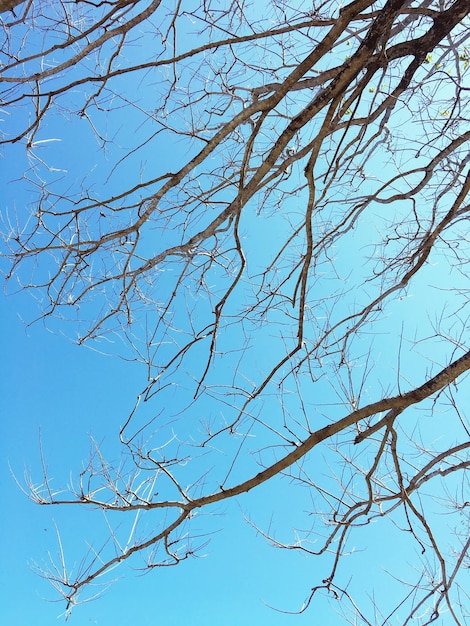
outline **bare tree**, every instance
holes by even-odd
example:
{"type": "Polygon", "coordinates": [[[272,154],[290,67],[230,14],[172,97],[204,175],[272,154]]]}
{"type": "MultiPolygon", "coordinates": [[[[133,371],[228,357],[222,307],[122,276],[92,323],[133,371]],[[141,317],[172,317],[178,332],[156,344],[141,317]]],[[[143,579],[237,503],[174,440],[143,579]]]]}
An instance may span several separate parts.
{"type": "Polygon", "coordinates": [[[25,164],[15,184],[34,193],[31,213],[4,211],[8,285],[40,294],[41,316],[55,329],[71,321],[78,342],[102,347],[108,339],[119,336],[125,357],[145,364],[148,378],[133,410],[120,427],[123,463],[112,468],[97,446],[68,492],[54,491],[46,472],[41,485],[31,482],[30,496],[41,505],[73,504],[131,515],[150,510],[157,516],[152,535],[141,538],[136,520],[131,539],[124,548],[114,535],[110,550],[91,556],[78,574],[58,569],[47,574],[71,608],[109,570],[141,553],[148,568],[181,562],[198,549],[191,537],[192,519],[199,511],[264,485],[287,475],[309,509],[304,527],[283,540],[260,527],[274,545],[325,557],[301,611],[322,591],[343,602],[345,616],[353,623],[432,623],[445,611],[447,623],[468,623],[468,594],[462,581],[469,564],[469,425],[457,391],[470,367],[467,309],[470,81],[469,0],[355,0],[346,4],[267,0],[250,5],[245,2],[80,1],[72,3],[25,2],[2,16],[2,108],[5,118],[1,139],[5,154],[25,164]],[[347,574],[348,547],[375,521],[414,554],[415,578],[391,581],[392,609],[358,604],[347,574]],[[448,533],[442,534],[437,511],[448,513],[448,533]]]}

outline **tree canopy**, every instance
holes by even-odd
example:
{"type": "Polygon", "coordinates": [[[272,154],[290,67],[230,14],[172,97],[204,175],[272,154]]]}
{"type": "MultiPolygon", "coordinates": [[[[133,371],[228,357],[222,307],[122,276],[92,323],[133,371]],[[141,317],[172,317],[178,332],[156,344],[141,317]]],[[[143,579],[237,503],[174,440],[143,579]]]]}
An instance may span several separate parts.
{"type": "Polygon", "coordinates": [[[253,2],[112,0],[54,3],[30,0],[1,3],[1,146],[12,168],[13,188],[29,193],[29,207],[3,206],[4,264],[8,290],[31,290],[39,303],[38,318],[54,331],[65,330],[76,342],[129,360],[129,367],[141,367],[146,377],[131,413],[109,427],[119,438],[123,460],[110,464],[97,445],[67,490],[54,490],[46,472],[40,484],[31,477],[30,496],[41,505],[71,504],[128,515],[153,511],[152,532],[140,535],[137,520],[131,542],[123,549],[117,540],[73,574],[58,569],[47,574],[71,609],[114,566],[144,553],[147,568],[179,563],[198,551],[199,541],[192,537],[193,518],[227,500],[264,486],[274,494],[284,479],[304,503],[289,532],[276,533],[251,522],[274,546],[304,552],[322,565],[306,585],[304,611],[321,592],[343,602],[350,623],[431,623],[445,614],[446,623],[467,624],[469,605],[464,581],[469,565],[469,427],[463,390],[470,361],[468,338],[468,225],[470,178],[470,38],[468,0],[356,0],[342,4],[267,0],[253,2]],[[413,567],[390,581],[391,608],[376,607],[373,598],[356,600],[356,584],[348,582],[348,552],[378,526],[388,551],[401,542],[409,552],[413,567]]]}

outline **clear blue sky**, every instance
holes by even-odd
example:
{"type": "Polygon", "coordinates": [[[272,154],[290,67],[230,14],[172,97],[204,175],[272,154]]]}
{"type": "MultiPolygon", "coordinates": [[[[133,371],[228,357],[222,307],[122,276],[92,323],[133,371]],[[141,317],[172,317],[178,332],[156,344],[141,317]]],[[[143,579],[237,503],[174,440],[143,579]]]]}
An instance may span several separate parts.
{"type": "MultiPolygon", "coordinates": [[[[41,448],[52,486],[62,490],[77,476],[89,454],[91,438],[99,444],[112,462],[119,456],[118,434],[148,378],[145,366],[118,358],[116,344],[96,343],[89,348],[76,346],[67,336],[76,337],[77,325],[53,321],[24,324],[38,316],[38,304],[30,294],[21,292],[0,298],[2,365],[0,381],[0,484],[2,488],[0,595],[0,617],[10,626],[48,626],[64,616],[65,606],[49,583],[35,573],[34,563],[46,570],[58,555],[57,526],[69,568],[78,570],[87,551],[98,551],[109,535],[103,514],[73,507],[40,507],[29,501],[16,482],[24,486],[26,473],[36,485],[42,483],[41,448]]],[[[333,601],[319,599],[312,609],[299,617],[271,609],[298,610],[318,578],[324,558],[315,559],[298,552],[274,548],[247,523],[247,518],[282,542],[296,541],[292,528],[308,531],[315,505],[307,489],[293,488],[287,475],[244,496],[201,512],[192,522],[192,533],[200,536],[201,549],[196,557],[171,568],[156,569],[144,575],[139,556],[114,571],[116,580],[98,600],[76,607],[70,618],[70,624],[112,626],[149,625],[237,626],[244,623],[268,626],[344,623],[333,601]]],[[[356,341],[357,368],[352,376],[362,377],[369,348],[373,359],[371,375],[363,391],[362,404],[421,383],[446,363],[454,345],[432,338],[437,319],[452,334],[454,324],[439,316],[448,304],[447,286],[466,289],[467,277],[450,270],[444,259],[435,255],[419,281],[402,293],[375,326],[356,341]]],[[[155,139],[113,171],[112,164],[149,133],[150,119],[136,112],[131,126],[125,108],[109,118],[97,112],[97,126],[109,121],[108,132],[116,140],[106,153],[95,140],[85,120],[51,115],[38,137],[34,152],[54,170],[39,169],[65,197],[68,188],[77,190],[84,176],[97,198],[134,184],[142,172],[158,174],[181,165],[196,148],[182,140],[155,139]]],[[[356,533],[341,577],[346,585],[349,578],[360,600],[368,597],[373,582],[376,602],[385,615],[390,608],[389,577],[412,577],[411,556],[392,522],[382,520],[356,533]]],[[[360,287],[366,269],[361,260],[373,255],[369,245],[374,236],[398,211],[384,204],[357,226],[334,252],[338,284],[352,286],[347,299],[336,306],[332,315],[344,316],[369,296],[369,286],[360,287]]],[[[294,223],[298,204],[305,200],[301,194],[284,206],[284,215],[272,213],[268,222],[251,206],[242,225],[243,242],[252,274],[271,255],[288,219],[294,223]]],[[[17,212],[22,220],[33,205],[37,191],[30,181],[9,183],[28,168],[28,156],[23,144],[10,147],[1,163],[2,210],[8,217],[17,212]]],[[[304,388],[304,399],[315,428],[348,411],[327,378],[304,388]]],[[[266,324],[249,338],[260,349],[255,360],[244,363],[243,375],[258,379],[285,340],[278,328],[266,324]]],[[[423,438],[441,448],[462,437],[460,431],[441,427],[443,422],[432,417],[430,402],[409,413],[410,431],[422,428],[423,438]]],[[[330,452],[315,449],[305,463],[305,471],[328,487],[330,452]]],[[[158,86],[129,78],[122,95],[135,95],[143,111],[158,94],[158,86]]],[[[250,452],[250,438],[235,468],[233,478],[254,474],[259,458],[250,452]]],[[[221,384],[234,377],[238,356],[234,351],[231,357],[217,357],[215,372],[221,384]]],[[[164,402],[173,402],[169,415],[187,402],[184,370],[175,380],[179,389],[162,395],[164,402]]],[[[144,250],[169,246],[175,233],[158,230],[146,235],[144,250]]],[[[334,295],[338,287],[330,281],[313,286],[315,303],[334,295]]],[[[254,406],[260,417],[279,410],[275,395],[254,406]]],[[[381,155],[366,163],[371,181],[377,180],[385,166],[381,155]]],[[[413,136],[414,127],[408,115],[394,119],[400,134],[413,136]]],[[[155,526],[155,511],[141,515],[139,533],[150,533],[155,526]]],[[[198,301],[197,315],[190,321],[201,327],[212,303],[198,301]]],[[[202,352],[197,349],[183,363],[197,377],[202,352]]],[[[210,396],[199,403],[197,416],[211,413],[218,404],[210,396]]],[[[119,540],[125,543],[134,519],[125,518],[116,532],[119,540]]],[[[158,283],[163,292],[171,290],[173,275],[171,266],[158,283]]],[[[284,405],[295,413],[300,407],[292,387],[284,405]]],[[[184,307],[175,306],[175,320],[187,324],[184,307]]],[[[446,518],[432,520],[445,540],[446,518]]],[[[232,341],[231,328],[222,333],[220,349],[232,341]]],[[[467,408],[469,387],[467,383],[459,392],[467,408]]],[[[143,410],[143,419],[160,408],[157,404],[143,410]]],[[[261,461],[268,465],[273,450],[263,451],[261,461]]],[[[38,270],[46,274],[54,267],[50,260],[38,270]]],[[[355,462],[364,462],[359,445],[355,462]]],[[[110,525],[120,525],[116,516],[109,516],[110,525]]],[[[137,46],[128,50],[129,56],[140,54],[137,46]]],[[[245,288],[238,303],[249,296],[249,288],[245,288]]],[[[213,275],[216,290],[222,273],[213,275]]],[[[220,459],[222,470],[231,457],[220,459]]],[[[94,301],[87,313],[100,306],[94,301]]],[[[19,120],[11,119],[11,130],[19,120]]]]}
{"type": "MultiPolygon", "coordinates": [[[[41,438],[48,469],[58,486],[68,482],[69,470],[75,474],[88,453],[90,434],[105,444],[116,439],[116,427],[126,414],[140,385],[139,368],[76,346],[63,337],[48,333],[40,323],[26,330],[18,318],[18,311],[29,311],[32,305],[26,294],[1,300],[1,339],[3,363],[0,392],[1,397],[0,480],[2,487],[0,600],[2,620],[12,626],[50,626],[64,610],[64,603],[47,603],[44,598],[58,600],[54,590],[33,572],[32,563],[47,564],[47,553],[57,556],[58,550],[54,522],[60,528],[68,562],[77,564],[84,553],[84,538],[92,538],[95,548],[106,534],[99,515],[73,509],[40,507],[30,502],[14,483],[8,464],[22,483],[24,469],[40,482],[39,442],[41,438]],[[99,523],[103,532],[94,530],[99,523]]],[[[125,565],[116,571],[117,580],[99,600],[76,607],[69,620],[71,624],[99,624],[103,626],[126,626],[130,624],[178,626],[189,621],[196,626],[212,623],[222,626],[237,626],[242,623],[287,626],[335,622],[334,605],[321,602],[303,616],[291,616],[272,611],[266,604],[293,611],[302,605],[319,564],[315,559],[273,548],[244,521],[243,513],[250,514],[266,530],[271,526],[278,530],[280,540],[291,537],[289,529],[298,512],[310,506],[308,495],[295,490],[291,493],[286,478],[276,490],[264,489],[208,511],[208,515],[194,522],[201,532],[215,531],[200,558],[184,562],[177,567],[153,571],[146,575],[125,565]]],[[[383,536],[368,530],[363,543],[356,546],[359,551],[368,550],[367,568],[377,565],[379,574],[387,565],[399,573],[406,569],[407,556],[397,543],[392,556],[382,560],[383,536]]],[[[366,570],[356,569],[357,563],[352,556],[348,562],[352,575],[364,578],[364,592],[368,591],[370,580],[366,570]]],[[[385,577],[376,589],[379,602],[387,596],[385,577]]],[[[142,563],[137,557],[131,564],[138,569],[142,563]]]]}
{"type": "MultiPolygon", "coordinates": [[[[4,502],[1,515],[2,567],[0,577],[0,597],[3,621],[14,626],[51,624],[64,610],[64,603],[47,603],[44,598],[58,600],[51,586],[34,573],[32,563],[47,564],[47,554],[58,555],[54,523],[60,528],[68,563],[77,566],[84,553],[84,541],[89,537],[97,548],[105,536],[105,526],[99,514],[64,508],[40,507],[30,502],[14,482],[8,465],[22,484],[24,470],[32,475],[35,482],[41,482],[40,439],[49,472],[57,486],[67,485],[70,471],[75,475],[88,455],[90,434],[107,449],[116,452],[117,430],[129,412],[146,376],[142,367],[77,346],[60,334],[49,332],[41,322],[27,328],[20,318],[31,319],[37,313],[36,303],[27,293],[1,299],[1,337],[3,369],[1,380],[1,482],[4,502]]],[[[176,568],[160,569],[145,575],[125,565],[116,571],[117,580],[99,600],[77,607],[72,614],[69,623],[126,626],[133,623],[178,625],[189,620],[194,626],[204,626],[208,623],[230,626],[246,622],[262,625],[286,625],[336,622],[323,601],[302,616],[292,616],[272,611],[268,604],[287,610],[298,610],[308,593],[309,585],[316,582],[315,569],[320,564],[314,559],[271,547],[242,519],[245,512],[264,529],[276,528],[280,541],[293,539],[290,531],[299,513],[310,506],[309,498],[299,500],[299,491],[290,492],[288,480],[284,479],[275,489],[267,488],[210,510],[195,524],[202,532],[214,532],[199,558],[184,562],[176,568]]],[[[387,565],[401,572],[406,559],[398,543],[391,557],[381,561],[382,536],[369,531],[358,551],[368,550],[367,568],[377,559],[379,573],[387,565]]],[[[383,324],[382,352],[388,348],[394,359],[379,356],[382,363],[395,368],[396,342],[392,315],[383,324]]],[[[422,371],[413,372],[412,354],[404,360],[402,376],[419,383],[422,379],[422,371]]],[[[358,571],[353,557],[349,560],[352,576],[365,576],[360,562],[358,571]]],[[[377,591],[380,600],[385,601],[386,583],[382,582],[377,591]]],[[[422,315],[418,306],[413,322],[412,308],[407,322],[411,325],[422,315]]],[[[420,299],[419,288],[409,295],[410,301],[420,299]]],[[[137,558],[131,564],[138,569],[143,563],[137,558]]],[[[370,399],[376,396],[372,388],[368,393],[370,399]]]]}
{"type": "MultiPolygon", "coordinates": [[[[24,469],[41,481],[39,454],[40,434],[48,467],[55,484],[67,483],[69,470],[76,472],[89,450],[88,433],[99,441],[116,439],[115,425],[120,423],[130,406],[140,382],[135,368],[119,360],[107,358],[77,347],[63,337],[50,334],[39,324],[27,330],[18,318],[18,310],[30,310],[31,302],[24,295],[1,300],[1,342],[4,367],[1,382],[1,480],[2,489],[0,601],[2,620],[12,626],[49,626],[64,611],[65,605],[45,602],[43,598],[58,599],[51,586],[32,572],[32,562],[47,563],[47,552],[58,553],[54,520],[60,529],[66,550],[80,558],[89,526],[100,523],[99,518],[73,509],[55,509],[34,505],[21,492],[10,475],[8,462],[21,483],[24,469]]],[[[199,558],[145,575],[124,566],[115,575],[121,578],[100,600],[78,607],[69,620],[72,624],[95,624],[121,626],[137,623],[144,625],[165,624],[177,626],[187,622],[200,626],[212,623],[230,626],[245,622],[261,624],[309,624],[312,616],[292,617],[270,611],[263,602],[294,609],[303,601],[312,563],[307,559],[273,549],[243,521],[244,502],[242,497],[239,506],[234,503],[215,509],[217,517],[203,519],[200,526],[217,532],[199,558]]],[[[91,535],[97,545],[100,534],[93,531],[91,535]]],[[[133,565],[140,568],[141,562],[137,558],[133,565]]]]}

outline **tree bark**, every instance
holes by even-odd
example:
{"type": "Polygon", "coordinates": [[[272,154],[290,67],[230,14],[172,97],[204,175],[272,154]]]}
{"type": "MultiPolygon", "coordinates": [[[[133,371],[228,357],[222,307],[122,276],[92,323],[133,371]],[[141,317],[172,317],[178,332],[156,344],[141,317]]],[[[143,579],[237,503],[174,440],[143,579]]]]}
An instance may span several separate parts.
{"type": "Polygon", "coordinates": [[[18,5],[23,4],[25,0],[0,0],[0,13],[3,13],[9,11],[13,11],[18,5]]]}

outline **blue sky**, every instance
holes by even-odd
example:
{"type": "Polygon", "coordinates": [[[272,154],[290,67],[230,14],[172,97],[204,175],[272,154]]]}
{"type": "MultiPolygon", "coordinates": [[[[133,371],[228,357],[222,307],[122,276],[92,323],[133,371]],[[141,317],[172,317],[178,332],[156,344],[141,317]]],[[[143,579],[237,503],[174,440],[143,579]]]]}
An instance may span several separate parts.
{"type": "MultiPolygon", "coordinates": [[[[80,559],[90,524],[99,526],[100,520],[78,510],[39,507],[28,500],[13,480],[7,461],[21,484],[24,470],[41,480],[39,457],[40,439],[49,470],[59,483],[68,480],[68,471],[77,469],[88,453],[90,433],[99,441],[117,437],[110,425],[118,424],[128,409],[140,378],[128,364],[79,348],[64,338],[47,332],[40,324],[26,330],[18,318],[18,311],[29,308],[28,295],[2,300],[1,340],[4,362],[1,389],[2,434],[1,439],[1,481],[5,503],[1,518],[2,572],[0,576],[0,597],[3,621],[16,626],[33,623],[39,626],[52,624],[65,608],[64,604],[44,602],[44,598],[58,600],[52,587],[33,572],[33,563],[46,564],[48,550],[54,555],[58,552],[54,521],[60,529],[66,549],[80,559]]],[[[188,561],[175,568],[163,569],[144,575],[124,566],[115,576],[122,577],[100,600],[80,606],[70,619],[70,623],[124,626],[136,620],[143,625],[161,623],[177,625],[187,621],[201,626],[210,620],[226,626],[248,621],[270,624],[307,623],[308,616],[294,618],[271,611],[263,603],[281,604],[282,608],[293,608],[302,603],[311,565],[306,558],[300,558],[274,550],[243,521],[243,498],[238,506],[233,503],[219,508],[214,519],[204,519],[203,529],[209,527],[215,532],[200,558],[188,561]]],[[[95,545],[100,543],[93,530],[95,545]]]]}
{"type": "MultiPolygon", "coordinates": [[[[215,304],[236,275],[241,262],[229,240],[222,240],[223,260],[204,274],[207,291],[197,286],[209,249],[202,248],[169,310],[167,329],[156,332],[151,348],[153,364],[149,371],[143,361],[146,335],[178,282],[182,256],[156,267],[142,293],[151,304],[137,309],[124,341],[111,322],[103,337],[84,347],[73,342],[99,313],[105,297],[118,298],[120,287],[107,286],[84,303],[72,307],[80,285],[69,283],[64,318],[29,324],[47,303],[43,289],[25,294],[12,283],[0,302],[3,375],[0,380],[0,482],[2,488],[0,602],[3,620],[14,626],[50,624],[65,613],[65,605],[50,584],[34,572],[60,560],[57,528],[68,568],[78,572],[85,554],[114,554],[108,524],[115,529],[116,540],[125,546],[137,518],[66,506],[40,508],[20,490],[28,476],[36,487],[43,482],[42,455],[51,487],[60,490],[74,484],[96,441],[110,463],[118,466],[121,452],[118,435],[142,390],[191,334],[202,333],[215,304]]],[[[297,611],[327,570],[330,555],[314,558],[299,551],[275,549],[253,525],[283,544],[307,537],[313,551],[321,539],[320,514],[340,479],[354,492],[364,490],[363,480],[324,447],[317,448],[301,464],[297,477],[316,482],[317,491],[295,483],[289,473],[243,496],[204,510],[190,524],[198,554],[176,567],[158,568],[143,576],[144,561],[138,556],[103,578],[103,597],[73,609],[69,623],[123,626],[131,624],[182,624],[230,626],[246,622],[262,625],[343,624],[335,602],[320,598],[312,609],[299,616],[273,610],[297,611]]],[[[221,437],[207,453],[175,469],[182,484],[198,481],[210,492],[223,482],[229,486],[254,474],[278,457],[284,419],[296,440],[350,411],[347,396],[362,387],[361,405],[424,383],[465,346],[467,277],[443,243],[420,274],[353,342],[352,369],[341,368],[327,352],[323,363],[304,360],[296,378],[287,366],[280,369],[241,425],[246,436],[221,437]],[[461,292],[450,296],[449,286],[461,292]],[[286,394],[280,404],[279,388],[286,394]]],[[[259,196],[247,205],[239,226],[249,279],[240,282],[226,308],[227,320],[221,327],[215,355],[196,401],[193,395],[207,363],[208,340],[200,340],[162,380],[158,395],[137,410],[129,432],[147,424],[144,435],[173,451],[191,453],[205,426],[216,428],[230,419],[295,339],[297,330],[287,299],[278,298],[264,316],[239,323],[236,314],[251,307],[263,289],[279,280],[279,272],[267,268],[285,235],[304,219],[306,189],[290,194],[292,184],[303,185],[302,164],[295,171],[302,183],[282,182],[263,205],[259,196]]],[[[78,111],[91,91],[90,84],[58,100],[28,152],[21,141],[2,152],[2,219],[26,222],[45,180],[53,193],[44,200],[59,211],[68,210],[79,197],[101,199],[180,167],[201,148],[197,141],[162,131],[164,70],[119,82],[122,91],[102,96],[112,112],[96,108],[93,120],[97,131],[114,139],[108,145],[97,139],[85,118],[68,114],[68,109],[78,111]],[[132,108],[125,108],[126,98],[133,98],[132,108]]],[[[309,293],[310,310],[306,312],[307,350],[326,326],[358,311],[383,288],[377,273],[412,230],[414,205],[384,203],[367,207],[355,226],[318,258],[309,293]],[[397,236],[381,246],[388,230],[397,236]],[[365,283],[373,267],[377,274],[365,283]]],[[[347,546],[351,553],[344,561],[339,580],[365,602],[373,593],[384,618],[392,608],[397,578],[419,578],[412,565],[419,548],[401,540],[404,518],[399,512],[357,530],[347,546]]],[[[204,202],[189,201],[186,225],[179,224],[181,202],[212,184],[224,162],[227,174],[243,148],[247,124],[178,191],[164,198],[152,223],[144,228],[138,251],[145,259],[203,227],[233,197],[230,184],[204,202]]],[[[423,134],[410,101],[389,122],[395,143],[411,138],[412,149],[399,153],[381,144],[366,162],[362,194],[376,189],[397,170],[423,167],[430,155],[415,156],[423,134]]],[[[422,442],[423,449],[410,455],[410,476],[433,445],[440,450],[463,438],[459,422],[443,396],[437,411],[429,401],[403,415],[402,434],[422,442]]],[[[356,179],[335,182],[312,222],[317,235],[340,219],[356,179]]],[[[38,264],[26,262],[18,274],[21,281],[44,279],[56,270],[56,257],[44,254],[38,264]]],[[[90,211],[90,233],[133,221],[133,210],[110,212],[105,221],[99,211],[90,211]]],[[[128,240],[98,255],[93,269],[107,276],[117,267],[128,240]]],[[[208,80],[192,60],[181,66],[181,89],[201,89],[208,80]]],[[[370,465],[375,449],[338,442],[339,454],[352,454],[357,467],[370,465]]],[[[302,255],[304,235],[292,239],[279,256],[280,278],[292,259],[302,255]]],[[[156,510],[138,516],[138,538],[149,536],[162,522],[156,510]]],[[[176,97],[168,103],[168,122],[181,133],[187,124],[176,97]]],[[[154,39],[139,32],[139,39],[126,49],[125,62],[135,61],[154,39]]],[[[432,522],[443,546],[451,546],[446,514],[432,513],[432,522]]],[[[350,52],[347,40],[322,62],[324,70],[350,52]]],[[[293,97],[286,106],[290,116],[310,99],[311,91],[293,97]]],[[[12,133],[26,120],[27,108],[5,118],[12,133]]],[[[222,52],[207,53],[215,77],[226,61],[222,52]]],[[[419,174],[411,174],[386,193],[397,193],[416,184],[419,174]]],[[[156,191],[160,181],[129,194],[133,202],[156,191]]],[[[433,498],[445,495],[433,482],[421,501],[433,506],[433,498]]],[[[179,51],[189,44],[195,26],[182,27],[179,51]]],[[[464,382],[458,392],[463,413],[468,407],[469,385],[464,382]]],[[[387,93],[397,81],[393,74],[373,89],[387,93]]],[[[203,105],[194,108],[201,120],[216,124],[203,105]]],[[[292,294],[298,276],[294,274],[279,291],[292,294]]],[[[366,113],[377,92],[367,91],[361,104],[366,113]]],[[[260,84],[255,71],[246,73],[244,85],[260,84]]],[[[445,120],[436,109],[433,131],[444,128],[445,120]]],[[[293,37],[301,57],[311,43],[293,37]]],[[[425,224],[428,194],[418,206],[425,224]]],[[[318,166],[318,181],[325,178],[327,159],[318,166]]],[[[447,142],[446,133],[434,140],[433,151],[447,142]]],[[[336,136],[327,140],[332,155],[338,146],[336,136]]],[[[460,252],[463,257],[468,246],[463,229],[460,252]]],[[[449,479],[449,494],[457,491],[459,483],[449,479]]],[[[304,131],[315,135],[316,121],[304,131]]],[[[269,144],[273,125],[263,138],[269,144]]],[[[384,476],[385,490],[394,479],[384,476]]],[[[264,48],[254,51],[263,61],[264,48]]],[[[454,242],[461,232],[448,234],[454,242]]]]}
{"type": "MultiPolygon", "coordinates": [[[[95,548],[105,541],[106,528],[101,515],[76,509],[40,507],[29,501],[16,484],[10,471],[24,484],[23,472],[31,473],[34,482],[41,483],[40,444],[54,485],[61,486],[69,482],[69,472],[75,475],[88,455],[91,436],[112,454],[117,454],[117,430],[131,409],[144,377],[143,366],[100,354],[74,344],[62,335],[49,332],[41,322],[27,328],[20,317],[33,317],[37,311],[35,301],[27,294],[21,293],[1,300],[2,321],[1,338],[4,365],[1,386],[2,435],[1,440],[1,480],[5,504],[1,519],[3,564],[0,583],[2,615],[7,622],[18,626],[33,622],[39,626],[49,624],[64,612],[64,604],[46,602],[44,598],[58,600],[50,585],[34,573],[34,564],[47,565],[49,551],[55,558],[58,553],[55,524],[59,528],[69,564],[78,564],[86,551],[85,540],[91,540],[95,548]]],[[[245,522],[244,515],[248,516],[264,530],[276,529],[279,542],[292,540],[291,528],[311,504],[309,494],[291,488],[286,477],[274,489],[266,488],[210,510],[195,524],[202,534],[209,532],[210,543],[202,549],[200,557],[185,562],[176,567],[153,571],[146,575],[125,565],[115,572],[118,579],[99,600],[79,606],[72,614],[69,623],[126,625],[137,619],[142,624],[164,623],[177,625],[186,620],[201,626],[209,621],[228,626],[247,621],[263,624],[303,624],[315,619],[330,620],[335,603],[319,602],[312,611],[300,616],[279,613],[267,607],[271,604],[285,610],[296,610],[302,605],[320,563],[314,558],[273,548],[245,522]]],[[[408,555],[398,542],[391,557],[383,555],[383,524],[376,533],[369,528],[356,547],[360,552],[368,550],[367,567],[371,567],[376,558],[378,573],[387,568],[400,574],[408,555]]],[[[395,352],[396,342],[389,317],[383,330],[390,338],[381,348],[395,352]]],[[[414,373],[410,355],[404,362],[403,378],[422,380],[422,371],[414,373]]],[[[347,565],[358,580],[364,564],[351,558],[347,565]]],[[[387,591],[385,578],[376,590],[379,595],[387,591]]],[[[143,562],[138,558],[131,565],[139,570],[143,562]]],[[[394,364],[382,356],[381,361],[393,368],[394,364]]],[[[314,456],[312,462],[322,464],[323,458],[314,456]]],[[[424,423],[433,424],[430,415],[424,423]]]]}

